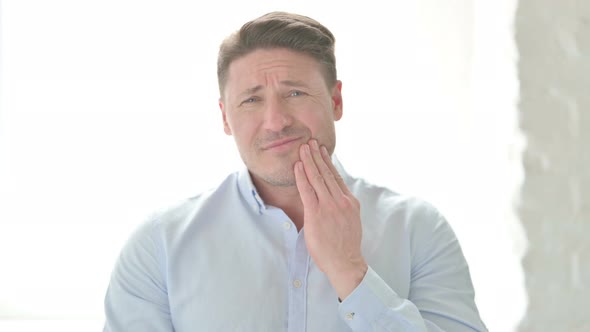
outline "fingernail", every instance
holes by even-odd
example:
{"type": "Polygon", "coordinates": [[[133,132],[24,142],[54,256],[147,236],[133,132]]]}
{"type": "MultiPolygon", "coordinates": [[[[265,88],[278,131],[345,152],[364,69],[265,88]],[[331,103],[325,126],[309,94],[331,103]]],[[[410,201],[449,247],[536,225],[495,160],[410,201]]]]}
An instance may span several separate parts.
{"type": "Polygon", "coordinates": [[[323,147],[322,145],[321,150],[326,156],[329,156],[329,154],[326,147],[324,145],[323,147]]]}
{"type": "Polygon", "coordinates": [[[307,144],[304,145],[305,152],[310,153],[310,146],[307,144]]]}

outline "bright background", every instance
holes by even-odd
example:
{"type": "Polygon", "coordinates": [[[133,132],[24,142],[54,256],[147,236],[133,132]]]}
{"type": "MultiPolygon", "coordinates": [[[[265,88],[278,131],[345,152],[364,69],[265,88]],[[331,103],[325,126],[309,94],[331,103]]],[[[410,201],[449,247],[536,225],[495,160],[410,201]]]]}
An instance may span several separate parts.
{"type": "Polygon", "coordinates": [[[337,124],[338,156],[349,172],[404,193],[419,195],[433,203],[446,215],[457,234],[470,265],[481,315],[491,331],[513,331],[524,312],[526,305],[520,259],[526,243],[512,209],[522,177],[520,163],[521,139],[516,129],[518,86],[512,29],[516,0],[488,1],[450,0],[334,2],[313,0],[285,1],[215,2],[205,5],[195,1],[69,0],[10,0],[0,2],[0,331],[24,332],[41,330],[82,331],[102,330],[102,302],[113,264],[128,235],[151,211],[214,186],[242,164],[230,136],[225,136],[217,103],[216,63],[217,49],[222,39],[246,21],[272,10],[294,11],[311,16],[329,27],[337,38],[338,70],[343,84],[344,118],[337,124]]]}

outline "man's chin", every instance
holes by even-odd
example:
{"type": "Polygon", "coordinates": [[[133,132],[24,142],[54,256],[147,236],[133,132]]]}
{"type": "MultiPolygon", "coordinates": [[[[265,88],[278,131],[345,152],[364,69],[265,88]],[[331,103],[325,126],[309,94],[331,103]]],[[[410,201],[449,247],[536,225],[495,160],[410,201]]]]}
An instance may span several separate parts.
{"type": "Polygon", "coordinates": [[[285,163],[284,166],[278,163],[272,166],[276,168],[269,170],[260,169],[254,172],[257,178],[272,186],[282,187],[286,187],[295,186],[296,182],[294,173],[293,169],[293,165],[285,163]]]}
{"type": "Polygon", "coordinates": [[[257,178],[272,186],[285,187],[296,186],[296,182],[294,172],[294,168],[295,162],[299,160],[299,156],[297,152],[283,156],[271,158],[264,158],[263,160],[259,160],[259,166],[254,169],[249,167],[251,173],[254,173],[257,178]]]}
{"type": "Polygon", "coordinates": [[[260,177],[263,181],[270,185],[278,187],[291,187],[296,185],[295,177],[294,176],[293,171],[289,171],[290,174],[266,174],[260,177]]]}

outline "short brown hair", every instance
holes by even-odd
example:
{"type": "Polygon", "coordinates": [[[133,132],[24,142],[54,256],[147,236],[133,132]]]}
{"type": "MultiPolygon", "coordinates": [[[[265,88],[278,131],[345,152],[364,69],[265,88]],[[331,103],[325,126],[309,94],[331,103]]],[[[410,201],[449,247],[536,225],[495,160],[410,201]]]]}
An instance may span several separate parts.
{"type": "Polygon", "coordinates": [[[271,12],[244,24],[240,29],[225,39],[221,44],[218,57],[217,70],[219,89],[222,96],[224,87],[227,82],[227,72],[231,62],[257,49],[286,48],[309,55],[318,60],[324,69],[324,75],[327,85],[331,88],[337,81],[334,49],[335,39],[332,33],[324,26],[315,20],[302,15],[283,12],[271,12]]]}

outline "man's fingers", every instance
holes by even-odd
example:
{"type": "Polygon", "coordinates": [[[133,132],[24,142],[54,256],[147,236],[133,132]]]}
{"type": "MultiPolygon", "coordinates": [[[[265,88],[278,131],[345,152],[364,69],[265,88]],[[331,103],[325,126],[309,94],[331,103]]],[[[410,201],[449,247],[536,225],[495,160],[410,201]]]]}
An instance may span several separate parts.
{"type": "Polygon", "coordinates": [[[326,162],[323,157],[319,145],[316,139],[310,141],[311,150],[314,161],[322,177],[324,182],[332,197],[338,199],[344,194],[340,187],[337,181],[338,173],[333,170],[329,167],[330,161],[326,162]]]}
{"type": "Polygon", "coordinates": [[[306,176],[308,181],[315,192],[318,200],[320,200],[330,194],[322,176],[319,171],[312,155],[310,145],[306,144],[302,144],[300,151],[300,157],[303,164],[306,176]]]}
{"type": "Polygon", "coordinates": [[[348,187],[345,183],[344,180],[338,171],[333,164],[330,156],[325,146],[322,146],[320,150],[321,150],[321,158],[322,156],[324,162],[330,170],[332,174],[335,181],[339,187],[342,193],[348,196],[352,195],[348,187]]]}
{"type": "Polygon", "coordinates": [[[297,187],[303,204],[305,208],[313,208],[317,206],[318,202],[315,191],[314,190],[309,182],[305,173],[304,167],[302,161],[297,161],[294,166],[294,171],[296,182],[297,187]]]}

